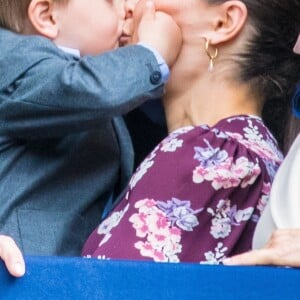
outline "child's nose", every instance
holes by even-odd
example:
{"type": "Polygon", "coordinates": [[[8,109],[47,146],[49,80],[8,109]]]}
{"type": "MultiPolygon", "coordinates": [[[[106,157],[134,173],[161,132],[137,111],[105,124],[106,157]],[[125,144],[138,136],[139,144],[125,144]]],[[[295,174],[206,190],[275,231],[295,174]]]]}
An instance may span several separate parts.
{"type": "Polygon", "coordinates": [[[133,12],[136,5],[139,1],[140,0],[125,0],[125,18],[132,18],[133,12]]]}
{"type": "Polygon", "coordinates": [[[125,19],[125,13],[126,15],[125,8],[125,0],[115,0],[115,6],[118,13],[119,18],[123,20],[125,19]]]}

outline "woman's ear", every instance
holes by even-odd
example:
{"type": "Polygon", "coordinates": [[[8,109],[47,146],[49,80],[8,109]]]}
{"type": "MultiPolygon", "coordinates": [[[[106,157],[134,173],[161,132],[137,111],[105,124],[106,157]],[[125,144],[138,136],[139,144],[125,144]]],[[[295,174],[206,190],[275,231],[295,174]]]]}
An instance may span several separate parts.
{"type": "Polygon", "coordinates": [[[242,1],[236,0],[227,1],[220,5],[216,7],[216,13],[213,22],[213,29],[207,37],[212,45],[226,42],[236,37],[241,31],[244,26],[247,19],[248,13],[246,5],[242,1]]]}
{"type": "Polygon", "coordinates": [[[36,31],[40,34],[52,40],[56,38],[58,34],[58,28],[56,20],[53,17],[53,13],[54,5],[53,0],[32,0],[29,5],[28,10],[28,18],[31,24],[36,31]]]}

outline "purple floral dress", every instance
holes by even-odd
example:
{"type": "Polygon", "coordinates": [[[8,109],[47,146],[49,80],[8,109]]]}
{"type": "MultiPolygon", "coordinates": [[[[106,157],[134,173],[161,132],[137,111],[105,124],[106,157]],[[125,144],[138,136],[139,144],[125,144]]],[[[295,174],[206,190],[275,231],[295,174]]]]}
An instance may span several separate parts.
{"type": "Polygon", "coordinates": [[[213,127],[203,126],[181,128],[172,133],[159,144],[148,156],[139,167],[131,179],[124,198],[90,236],[85,245],[82,254],[86,257],[94,257],[104,259],[128,259],[151,260],[158,262],[191,262],[217,264],[227,257],[250,249],[255,226],[267,202],[273,177],[282,160],[282,156],[272,135],[258,117],[250,116],[236,116],[222,120],[213,127]]]}

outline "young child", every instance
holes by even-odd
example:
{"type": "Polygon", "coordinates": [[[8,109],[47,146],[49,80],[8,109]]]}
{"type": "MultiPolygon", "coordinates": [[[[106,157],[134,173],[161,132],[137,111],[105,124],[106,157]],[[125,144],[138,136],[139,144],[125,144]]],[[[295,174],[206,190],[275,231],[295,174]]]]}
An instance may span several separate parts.
{"type": "Polygon", "coordinates": [[[154,5],[145,5],[145,12],[135,37],[143,45],[134,45],[118,49],[118,43],[122,36],[122,26],[125,13],[123,0],[112,1],[86,0],[5,0],[0,3],[0,41],[1,45],[0,62],[0,192],[0,234],[12,236],[25,254],[46,255],[77,255],[91,230],[100,222],[99,218],[106,202],[117,195],[127,181],[132,171],[133,155],[130,137],[120,116],[148,99],[160,97],[168,74],[168,67],[174,62],[180,47],[180,30],[168,15],[154,13],[154,5]]]}

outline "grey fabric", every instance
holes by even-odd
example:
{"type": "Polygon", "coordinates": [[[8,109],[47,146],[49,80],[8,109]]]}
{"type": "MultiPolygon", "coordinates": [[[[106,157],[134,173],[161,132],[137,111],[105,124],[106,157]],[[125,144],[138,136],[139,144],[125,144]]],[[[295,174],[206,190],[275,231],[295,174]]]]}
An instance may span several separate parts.
{"type": "Polygon", "coordinates": [[[43,255],[78,255],[86,238],[100,221],[102,209],[113,192],[116,196],[125,185],[132,171],[133,163],[133,153],[131,141],[126,127],[121,116],[151,98],[159,98],[163,93],[163,84],[159,82],[153,85],[152,74],[160,70],[153,53],[141,46],[131,46],[100,55],[77,58],[62,51],[47,39],[35,36],[22,36],[0,29],[0,189],[0,233],[11,235],[26,254],[43,255]]]}

